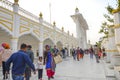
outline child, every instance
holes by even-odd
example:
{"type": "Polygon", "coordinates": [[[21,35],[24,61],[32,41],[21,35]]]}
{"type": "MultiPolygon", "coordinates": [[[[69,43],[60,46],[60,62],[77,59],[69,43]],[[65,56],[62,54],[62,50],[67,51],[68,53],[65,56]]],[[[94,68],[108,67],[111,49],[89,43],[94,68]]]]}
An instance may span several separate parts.
{"type": "Polygon", "coordinates": [[[43,68],[43,64],[42,57],[39,57],[39,59],[36,65],[38,72],[38,80],[42,80],[43,68]]]}

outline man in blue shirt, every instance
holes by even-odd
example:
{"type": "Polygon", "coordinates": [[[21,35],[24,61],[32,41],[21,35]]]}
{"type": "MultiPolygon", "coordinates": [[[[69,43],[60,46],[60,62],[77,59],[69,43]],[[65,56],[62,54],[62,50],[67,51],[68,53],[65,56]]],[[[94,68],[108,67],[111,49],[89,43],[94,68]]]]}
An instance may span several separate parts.
{"type": "Polygon", "coordinates": [[[30,65],[30,69],[31,67],[34,72],[35,73],[36,73],[35,70],[35,68],[31,60],[27,54],[25,53],[27,48],[27,45],[23,43],[24,44],[21,44],[20,50],[12,55],[11,56],[7,61],[6,63],[7,73],[9,73],[10,68],[10,64],[13,63],[12,68],[12,79],[15,80],[24,80],[24,75],[26,63],[29,67],[30,65]]]}

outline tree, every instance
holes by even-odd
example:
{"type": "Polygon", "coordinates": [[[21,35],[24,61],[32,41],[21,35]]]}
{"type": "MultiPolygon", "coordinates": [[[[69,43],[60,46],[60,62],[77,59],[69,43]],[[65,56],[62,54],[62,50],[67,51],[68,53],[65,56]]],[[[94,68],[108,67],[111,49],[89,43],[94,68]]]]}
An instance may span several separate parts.
{"type": "MultiPolygon", "coordinates": [[[[114,19],[112,18],[113,16],[113,12],[114,8],[112,8],[109,4],[106,8],[108,12],[108,14],[104,14],[103,16],[105,17],[105,21],[102,23],[101,28],[99,32],[99,33],[103,33],[105,35],[101,38],[105,39],[103,38],[108,38],[109,33],[109,29],[113,27],[114,25],[114,19]]],[[[118,0],[118,2],[119,6],[118,4],[119,8],[120,8],[120,0],[118,0]]],[[[101,42],[97,42],[100,44],[101,44],[101,42]]],[[[114,34],[114,29],[113,32],[114,34]]]]}

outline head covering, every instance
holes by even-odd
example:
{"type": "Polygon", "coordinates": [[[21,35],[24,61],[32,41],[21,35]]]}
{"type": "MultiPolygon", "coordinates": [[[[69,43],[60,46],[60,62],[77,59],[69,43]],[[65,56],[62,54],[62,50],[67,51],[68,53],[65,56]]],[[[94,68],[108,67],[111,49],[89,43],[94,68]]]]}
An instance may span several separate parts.
{"type": "Polygon", "coordinates": [[[2,43],[2,47],[6,49],[10,49],[10,45],[7,43],[2,43]]]}

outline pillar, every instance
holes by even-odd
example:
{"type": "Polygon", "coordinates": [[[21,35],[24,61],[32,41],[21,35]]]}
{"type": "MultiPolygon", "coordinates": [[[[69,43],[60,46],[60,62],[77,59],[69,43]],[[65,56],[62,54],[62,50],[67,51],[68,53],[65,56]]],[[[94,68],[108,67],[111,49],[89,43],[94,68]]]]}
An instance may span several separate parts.
{"type": "Polygon", "coordinates": [[[119,52],[120,55],[120,36],[119,38],[120,30],[120,12],[116,12],[118,13],[114,13],[114,23],[115,27],[114,25],[115,35],[115,41],[117,48],[119,52]]]}
{"type": "MultiPolygon", "coordinates": [[[[39,56],[43,56],[43,40],[44,32],[43,25],[41,25],[39,29],[40,29],[39,32],[40,30],[40,34],[39,47],[39,51],[38,49],[39,53],[39,56]]],[[[43,23],[43,19],[42,14],[41,12],[39,15],[39,23],[42,24],[43,23]]]]}
{"type": "Polygon", "coordinates": [[[11,48],[13,52],[16,52],[18,47],[18,38],[11,38],[11,48]]]}
{"type": "Polygon", "coordinates": [[[13,35],[11,39],[11,48],[13,51],[13,52],[17,51],[18,45],[18,38],[19,34],[20,22],[20,17],[18,13],[19,7],[18,0],[14,0],[13,9],[14,14],[13,19],[13,35]]]}
{"type": "Polygon", "coordinates": [[[43,56],[43,42],[39,42],[39,56],[43,56]]]}
{"type": "Polygon", "coordinates": [[[56,29],[56,22],[54,20],[53,24],[54,32],[54,45],[57,45],[57,41],[56,38],[57,40],[56,29]]]}

